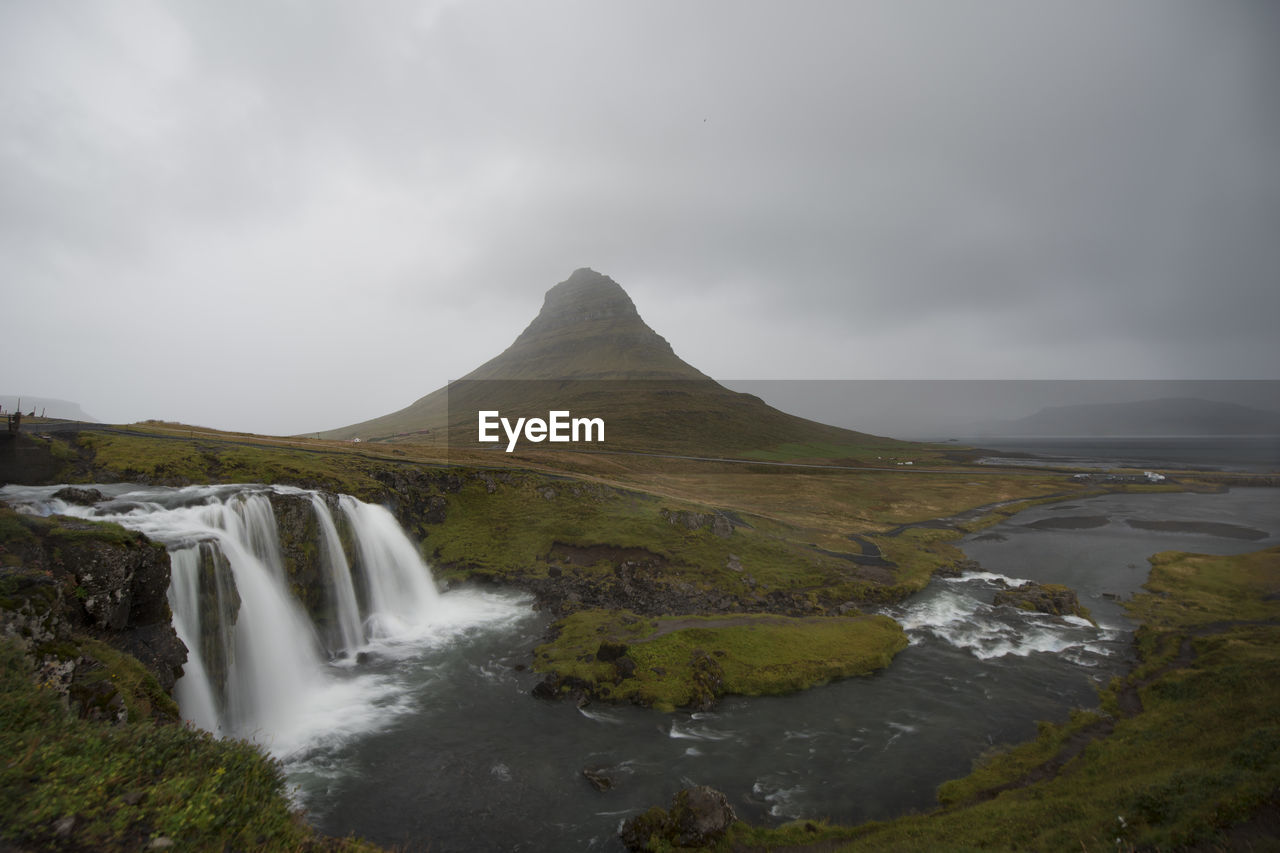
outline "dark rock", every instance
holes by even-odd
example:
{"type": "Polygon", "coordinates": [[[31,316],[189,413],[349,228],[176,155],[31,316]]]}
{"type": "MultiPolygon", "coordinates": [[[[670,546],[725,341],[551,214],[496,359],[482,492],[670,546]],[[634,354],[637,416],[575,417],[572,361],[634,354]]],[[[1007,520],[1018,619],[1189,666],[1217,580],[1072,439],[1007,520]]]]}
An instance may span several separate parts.
{"type": "Polygon", "coordinates": [[[599,647],[595,655],[596,659],[602,662],[608,662],[617,660],[627,654],[629,649],[628,645],[624,643],[602,642],[599,647]]]}
{"type": "Polygon", "coordinates": [[[107,499],[105,495],[97,489],[68,486],[54,493],[53,497],[68,503],[86,506],[92,506],[107,499]]]}
{"type": "Polygon", "coordinates": [[[996,592],[993,602],[995,606],[1008,605],[1024,610],[1039,612],[1061,617],[1071,615],[1093,621],[1089,611],[1080,605],[1077,594],[1065,585],[1028,583],[1021,586],[996,592]]]}
{"type": "MultiPolygon", "coordinates": [[[[327,599],[320,543],[321,539],[319,523],[313,501],[309,495],[272,493],[268,495],[275,519],[284,568],[293,592],[316,624],[325,624],[328,620],[329,603],[327,599]]],[[[334,513],[335,522],[341,517],[334,513]]]]}
{"type": "Polygon", "coordinates": [[[736,818],[725,794],[706,785],[685,789],[676,794],[669,812],[656,807],[624,822],[618,834],[628,850],[642,851],[665,845],[680,848],[699,848],[711,846],[723,837],[736,818]]]}
{"type": "Polygon", "coordinates": [[[676,795],[670,815],[673,827],[673,841],[677,846],[690,847],[703,847],[718,841],[725,833],[736,818],[725,794],[706,785],[683,790],[676,795]]]}
{"type": "Polygon", "coordinates": [[[552,700],[559,698],[559,687],[560,681],[558,677],[551,673],[531,689],[531,695],[536,698],[552,700]]]}
{"type": "Polygon", "coordinates": [[[157,622],[152,624],[138,627],[124,634],[121,640],[122,649],[136,658],[154,675],[162,689],[167,693],[171,693],[176,681],[183,673],[183,663],[187,660],[189,650],[168,622],[157,622]]]}
{"type": "Polygon", "coordinates": [[[723,671],[718,661],[699,648],[693,652],[691,658],[692,675],[691,679],[695,694],[691,705],[698,710],[705,711],[712,709],[723,691],[723,671]]]}
{"type": "Polygon", "coordinates": [[[628,656],[624,656],[615,660],[614,662],[618,680],[621,680],[634,677],[636,666],[636,662],[628,656]]]}
{"type": "Polygon", "coordinates": [[[590,784],[598,791],[602,792],[610,790],[614,787],[615,781],[612,775],[607,772],[609,768],[596,766],[598,767],[584,767],[581,772],[590,784]]]}
{"type": "Polygon", "coordinates": [[[445,498],[439,495],[433,495],[427,499],[427,509],[424,514],[423,519],[426,524],[440,524],[445,522],[447,516],[448,502],[445,498]]]}
{"type": "Polygon", "coordinates": [[[726,514],[721,512],[700,513],[689,510],[671,510],[664,508],[659,511],[662,517],[674,526],[684,526],[687,530],[707,529],[715,535],[726,539],[732,535],[735,525],[734,521],[726,514]]]}

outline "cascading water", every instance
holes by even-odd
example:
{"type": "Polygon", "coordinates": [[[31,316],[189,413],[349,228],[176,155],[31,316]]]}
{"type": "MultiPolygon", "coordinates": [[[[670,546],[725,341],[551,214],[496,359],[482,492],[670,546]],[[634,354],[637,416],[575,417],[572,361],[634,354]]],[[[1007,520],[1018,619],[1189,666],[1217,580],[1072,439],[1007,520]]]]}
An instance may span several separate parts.
{"type": "Polygon", "coordinates": [[[423,617],[434,609],[439,599],[439,594],[429,573],[422,564],[416,549],[404,534],[395,518],[383,507],[365,503],[343,494],[339,499],[339,505],[352,527],[357,546],[359,561],[368,592],[368,614],[365,619],[369,639],[385,640],[417,633],[432,621],[423,617]]]}
{"type": "Polygon", "coordinates": [[[353,649],[362,644],[365,639],[360,608],[348,561],[339,535],[327,505],[318,494],[312,494],[311,501],[320,528],[322,552],[321,557],[327,587],[332,597],[337,646],[341,649],[353,649]]]}
{"type": "Polygon", "coordinates": [[[526,613],[525,599],[461,592],[444,602],[416,548],[387,509],[339,495],[340,524],[323,494],[288,487],[222,486],[175,490],[102,487],[115,497],[92,508],[72,505],[51,497],[52,489],[26,489],[26,510],[112,521],[143,532],[169,548],[172,569],[169,596],[175,630],[188,648],[188,660],[174,690],[184,718],[212,732],[257,740],[278,756],[301,755],[320,742],[332,744],[380,727],[410,707],[410,700],[392,677],[357,667],[357,661],[370,655],[394,659],[439,642],[461,630],[526,613]],[[320,590],[302,590],[288,573],[272,499],[283,496],[308,502],[316,533],[313,545],[320,590]]]}

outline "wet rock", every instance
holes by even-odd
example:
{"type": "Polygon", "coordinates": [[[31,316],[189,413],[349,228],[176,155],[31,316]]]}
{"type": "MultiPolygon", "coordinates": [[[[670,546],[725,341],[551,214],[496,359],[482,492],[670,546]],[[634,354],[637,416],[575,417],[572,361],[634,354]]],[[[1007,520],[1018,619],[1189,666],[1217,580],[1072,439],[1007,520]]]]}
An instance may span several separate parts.
{"type": "Polygon", "coordinates": [[[97,489],[68,486],[54,493],[53,497],[68,503],[85,506],[92,506],[107,499],[105,495],[97,489]]]}
{"type": "Polygon", "coordinates": [[[168,622],[157,622],[152,624],[138,627],[124,633],[117,645],[137,659],[155,676],[161,688],[167,693],[171,693],[177,678],[183,674],[183,664],[188,658],[189,650],[168,622]]]}
{"type": "Polygon", "coordinates": [[[558,698],[558,692],[559,680],[553,675],[549,675],[532,688],[531,695],[536,698],[551,700],[558,698]]]}
{"type": "Polygon", "coordinates": [[[1089,611],[1080,604],[1076,593],[1065,585],[1028,583],[1018,587],[997,591],[992,603],[997,606],[1006,605],[1029,611],[1033,611],[1061,617],[1071,615],[1093,621],[1089,611]]]}
{"type": "Polygon", "coordinates": [[[608,768],[596,766],[597,767],[584,767],[581,772],[584,777],[597,791],[604,792],[612,789],[615,785],[615,781],[612,775],[608,772],[608,768]]]}
{"type": "Polygon", "coordinates": [[[675,795],[669,812],[656,807],[623,823],[618,835],[628,850],[641,851],[653,849],[655,845],[683,848],[700,848],[713,845],[723,837],[736,818],[725,794],[706,785],[684,789],[675,795]]]}

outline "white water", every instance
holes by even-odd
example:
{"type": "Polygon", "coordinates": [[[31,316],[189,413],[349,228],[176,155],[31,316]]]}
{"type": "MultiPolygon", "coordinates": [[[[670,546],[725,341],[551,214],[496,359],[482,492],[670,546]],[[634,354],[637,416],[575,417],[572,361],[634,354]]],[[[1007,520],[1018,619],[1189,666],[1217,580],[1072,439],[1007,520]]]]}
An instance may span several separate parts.
{"type": "Polygon", "coordinates": [[[359,605],[348,562],[336,527],[327,506],[319,494],[313,494],[311,498],[313,507],[320,529],[322,552],[321,557],[325,572],[325,580],[332,593],[338,645],[338,649],[354,649],[363,643],[364,635],[359,605]]]}
{"type": "Polygon", "coordinates": [[[926,635],[936,638],[981,660],[1012,656],[1024,657],[1039,652],[1084,654],[1079,661],[1083,665],[1092,665],[1088,655],[1109,656],[1112,652],[1107,643],[1117,639],[1123,632],[1094,625],[1087,620],[1075,616],[1057,617],[1010,607],[997,607],[987,603],[994,589],[1021,586],[1032,581],[982,570],[943,580],[906,604],[888,608],[885,612],[901,624],[913,644],[918,644],[926,635]]]}
{"type": "Polygon", "coordinates": [[[441,595],[417,550],[388,510],[344,495],[337,498],[342,519],[350,533],[351,553],[345,549],[329,504],[321,494],[288,487],[218,486],[179,489],[100,487],[112,497],[94,508],[72,505],[51,497],[58,487],[5,487],[4,498],[24,512],[61,514],[114,522],[143,532],[169,549],[172,568],[169,596],[175,630],[188,648],[188,658],[174,691],[184,718],[208,731],[255,740],[279,757],[302,762],[318,747],[335,747],[357,736],[382,729],[415,706],[408,685],[385,667],[360,667],[360,658],[401,660],[446,643],[458,634],[487,626],[503,626],[529,612],[525,597],[468,591],[441,595]],[[308,497],[319,533],[317,544],[329,625],[317,626],[291,591],[271,500],[272,493],[308,497]]]}

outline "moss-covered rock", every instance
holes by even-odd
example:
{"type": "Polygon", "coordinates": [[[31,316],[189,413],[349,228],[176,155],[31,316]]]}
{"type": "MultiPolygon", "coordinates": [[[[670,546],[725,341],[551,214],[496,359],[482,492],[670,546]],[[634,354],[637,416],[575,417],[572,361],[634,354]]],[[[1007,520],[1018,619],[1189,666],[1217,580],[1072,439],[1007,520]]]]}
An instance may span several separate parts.
{"type": "Polygon", "coordinates": [[[724,793],[707,786],[698,786],[682,790],[675,795],[669,812],[655,807],[625,822],[618,833],[628,850],[636,851],[696,849],[701,850],[720,841],[737,818],[724,793]]]}
{"type": "MultiPolygon", "coordinates": [[[[101,648],[125,654],[143,665],[164,695],[172,689],[188,653],[172,626],[167,596],[171,568],[167,552],[143,535],[114,525],[55,516],[44,518],[21,514],[0,506],[0,548],[6,558],[0,566],[0,633],[17,641],[39,671],[42,681],[57,689],[67,702],[74,705],[73,684],[94,704],[102,704],[89,695],[103,693],[97,686],[85,693],[85,679],[98,668],[116,676],[119,662],[103,660],[106,653],[85,650],[89,636],[99,638],[101,648]]],[[[177,711],[160,701],[129,702],[127,696],[113,714],[128,706],[164,714],[177,711]]],[[[118,685],[141,683],[139,678],[116,679],[118,685]]],[[[110,704],[112,699],[106,695],[97,697],[110,704]]]]}
{"type": "Polygon", "coordinates": [[[1064,585],[1028,583],[1017,587],[998,591],[992,603],[997,606],[1006,605],[1029,611],[1039,612],[1061,617],[1066,616],[1074,616],[1094,622],[1089,610],[1080,604],[1076,592],[1064,585]]]}

